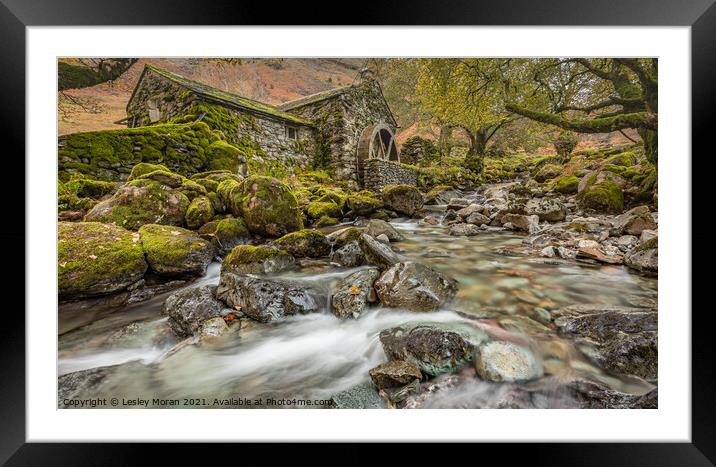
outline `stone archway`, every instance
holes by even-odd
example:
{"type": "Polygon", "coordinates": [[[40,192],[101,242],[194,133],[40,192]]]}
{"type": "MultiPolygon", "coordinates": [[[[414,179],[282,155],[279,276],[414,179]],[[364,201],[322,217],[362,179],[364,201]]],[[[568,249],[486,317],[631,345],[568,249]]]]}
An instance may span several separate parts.
{"type": "Polygon", "coordinates": [[[400,162],[400,157],[396,139],[392,130],[387,124],[381,123],[370,125],[364,129],[358,141],[357,150],[357,166],[359,179],[362,183],[364,166],[364,161],[370,159],[377,159],[400,162]]]}

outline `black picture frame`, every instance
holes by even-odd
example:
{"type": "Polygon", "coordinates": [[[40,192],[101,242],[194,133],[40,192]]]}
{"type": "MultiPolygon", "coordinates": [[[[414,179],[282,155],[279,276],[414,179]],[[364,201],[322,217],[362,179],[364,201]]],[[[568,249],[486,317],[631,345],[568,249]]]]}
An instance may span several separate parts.
{"type": "MultiPolygon", "coordinates": [[[[704,156],[699,161],[699,171],[694,171],[693,186],[708,186],[709,163],[713,167],[713,148],[710,144],[711,114],[716,107],[716,33],[716,7],[713,0],[668,1],[664,0],[550,0],[456,1],[398,0],[382,5],[369,2],[351,5],[341,11],[334,2],[314,1],[306,8],[277,8],[280,4],[268,2],[161,0],[0,0],[0,81],[0,118],[2,122],[4,169],[6,193],[25,193],[25,178],[33,176],[25,172],[25,28],[29,26],[130,25],[410,25],[661,26],[691,26],[692,106],[692,153],[704,156]]],[[[19,311],[25,307],[24,297],[17,292],[25,289],[24,253],[14,246],[25,242],[25,207],[15,198],[3,208],[4,227],[0,235],[6,247],[3,256],[12,274],[4,274],[3,286],[5,293],[0,350],[2,369],[0,376],[0,461],[13,465],[118,465],[132,462],[146,450],[161,450],[163,458],[180,455],[185,462],[196,456],[201,459],[208,451],[206,446],[111,443],[25,443],[25,318],[19,311]]],[[[699,297],[704,295],[713,274],[698,274],[692,262],[692,370],[692,443],[587,443],[519,444],[509,448],[509,457],[528,455],[532,463],[555,465],[712,465],[716,462],[716,400],[713,394],[716,369],[711,327],[708,322],[714,306],[697,307],[699,297]]],[[[692,245],[712,243],[715,236],[704,229],[692,232],[692,245]]],[[[692,214],[706,210],[713,196],[699,197],[692,193],[692,214]]],[[[365,450],[335,445],[343,459],[357,459],[365,450]]],[[[505,445],[481,445],[481,458],[493,450],[503,458],[505,454],[505,445]]],[[[688,155],[665,154],[661,157],[680,157],[687,161],[688,155]]],[[[667,310],[687,316],[691,310],[667,310]]],[[[418,449],[417,455],[424,456],[426,449],[418,449]]],[[[708,256],[700,255],[700,261],[708,261],[708,256]]]]}

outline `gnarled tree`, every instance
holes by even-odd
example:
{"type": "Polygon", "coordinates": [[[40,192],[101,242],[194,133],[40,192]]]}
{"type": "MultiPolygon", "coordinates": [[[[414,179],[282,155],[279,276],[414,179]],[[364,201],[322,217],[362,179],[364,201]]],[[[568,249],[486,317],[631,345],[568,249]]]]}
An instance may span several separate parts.
{"type": "Polygon", "coordinates": [[[506,109],[516,114],[541,122],[579,133],[605,133],[634,128],[642,139],[647,157],[655,165],[658,159],[657,131],[658,127],[658,63],[656,58],[600,58],[596,59],[576,58],[559,59],[505,60],[500,63],[499,69],[505,83],[506,109]]]}

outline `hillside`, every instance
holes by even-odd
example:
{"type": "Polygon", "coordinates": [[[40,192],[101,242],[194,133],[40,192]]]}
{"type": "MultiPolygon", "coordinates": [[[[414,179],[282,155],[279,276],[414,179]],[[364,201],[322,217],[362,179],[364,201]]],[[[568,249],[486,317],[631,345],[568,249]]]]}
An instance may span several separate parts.
{"type": "Polygon", "coordinates": [[[116,81],[95,86],[66,92],[71,98],[78,98],[90,103],[97,113],[86,112],[71,104],[63,107],[70,110],[70,114],[58,113],[59,135],[83,131],[116,129],[125,127],[114,123],[126,116],[125,107],[146,63],[151,63],[190,78],[210,85],[220,89],[271,104],[278,104],[307,95],[337,87],[351,84],[363,63],[363,59],[294,59],[281,61],[274,59],[259,59],[243,60],[240,64],[215,62],[201,59],[178,58],[172,59],[149,58],[141,59],[116,81]]]}

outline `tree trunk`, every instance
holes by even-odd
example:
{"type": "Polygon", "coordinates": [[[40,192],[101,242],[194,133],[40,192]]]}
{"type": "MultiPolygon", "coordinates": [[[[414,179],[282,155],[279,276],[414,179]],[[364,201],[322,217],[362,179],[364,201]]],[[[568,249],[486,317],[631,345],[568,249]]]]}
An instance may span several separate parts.
{"type": "Polygon", "coordinates": [[[481,175],[484,167],[484,156],[488,139],[487,132],[482,130],[470,131],[466,129],[465,132],[467,134],[470,144],[468,151],[465,157],[465,167],[479,175],[481,175]]]}
{"type": "Polygon", "coordinates": [[[636,129],[641,138],[643,142],[644,149],[645,155],[650,162],[656,166],[658,162],[658,135],[656,131],[648,129],[636,129]]]}
{"type": "Polygon", "coordinates": [[[451,139],[452,135],[453,127],[449,125],[442,125],[440,128],[440,133],[438,143],[438,148],[440,159],[441,160],[450,155],[451,145],[451,139]]]}

